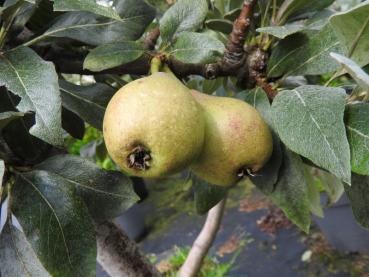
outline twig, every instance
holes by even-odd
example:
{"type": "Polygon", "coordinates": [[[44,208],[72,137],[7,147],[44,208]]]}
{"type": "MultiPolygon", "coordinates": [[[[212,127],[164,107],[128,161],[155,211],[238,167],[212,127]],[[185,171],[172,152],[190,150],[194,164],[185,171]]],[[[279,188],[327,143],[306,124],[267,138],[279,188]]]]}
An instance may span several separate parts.
{"type": "Polygon", "coordinates": [[[204,225],[200,233],[193,244],[193,245],[184,264],[182,266],[179,272],[179,277],[193,277],[197,276],[200,270],[202,263],[210,248],[215,238],[220,226],[221,220],[223,216],[226,202],[226,197],[209,211],[204,225]]]}
{"type": "Polygon", "coordinates": [[[96,225],[97,241],[98,254],[97,257],[98,262],[102,265],[106,272],[111,276],[143,277],[160,276],[160,274],[156,269],[144,256],[139,250],[137,245],[129,239],[127,235],[113,223],[109,222],[105,222],[96,225]]]}
{"type": "Polygon", "coordinates": [[[144,40],[144,44],[146,48],[146,49],[150,50],[154,50],[155,48],[156,43],[160,35],[160,31],[159,27],[158,27],[149,32],[148,34],[145,38],[144,40]]]}

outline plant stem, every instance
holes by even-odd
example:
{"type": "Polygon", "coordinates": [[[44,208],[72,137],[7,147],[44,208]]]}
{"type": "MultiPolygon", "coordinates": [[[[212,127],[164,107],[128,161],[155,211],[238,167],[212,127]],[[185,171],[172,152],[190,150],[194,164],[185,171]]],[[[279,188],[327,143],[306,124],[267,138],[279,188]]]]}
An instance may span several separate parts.
{"type": "Polygon", "coordinates": [[[179,272],[178,277],[193,277],[197,276],[201,268],[203,261],[215,239],[217,233],[219,229],[222,218],[224,213],[226,201],[226,197],[221,201],[209,211],[204,225],[200,233],[194,242],[192,247],[185,262],[182,266],[179,272]]]}

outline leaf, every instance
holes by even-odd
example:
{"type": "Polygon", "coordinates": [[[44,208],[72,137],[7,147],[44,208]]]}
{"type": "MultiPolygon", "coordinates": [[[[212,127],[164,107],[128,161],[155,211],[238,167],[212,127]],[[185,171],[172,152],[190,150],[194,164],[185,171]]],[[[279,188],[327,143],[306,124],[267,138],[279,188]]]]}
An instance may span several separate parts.
{"type": "Polygon", "coordinates": [[[347,134],[350,146],[351,154],[351,163],[352,171],[359,174],[364,175],[369,175],[369,127],[368,123],[369,113],[369,103],[360,103],[356,104],[347,106],[345,119],[346,123],[347,134]]]}
{"type": "Polygon", "coordinates": [[[73,112],[79,116],[85,121],[97,129],[102,130],[103,119],[105,112],[106,107],[109,101],[115,92],[115,90],[107,85],[99,83],[93,85],[87,86],[78,86],[60,79],[59,83],[63,105],[63,106],[69,110],[73,112]]]}
{"type": "Polygon", "coordinates": [[[285,148],[283,156],[283,162],[278,181],[273,192],[265,192],[279,208],[281,208],[288,218],[300,228],[307,233],[309,232],[310,222],[311,222],[310,215],[310,208],[308,186],[306,178],[306,173],[304,170],[302,161],[300,157],[285,148]]]}
{"type": "Polygon", "coordinates": [[[91,214],[94,218],[99,220],[117,217],[139,200],[133,189],[131,180],[122,173],[114,171],[107,171],[100,168],[92,162],[77,156],[67,155],[59,155],[48,159],[34,168],[47,171],[58,175],[58,177],[69,183],[76,188],[77,194],[83,198],[87,205],[91,214]]]}
{"type": "Polygon", "coordinates": [[[55,22],[45,33],[28,43],[30,45],[48,37],[68,37],[92,45],[97,45],[119,41],[125,41],[136,40],[141,37],[147,26],[151,23],[155,16],[155,9],[147,4],[142,0],[122,0],[116,3],[116,9],[122,20],[116,20],[98,16],[88,12],[69,12],[64,14],[57,18],[55,22]]]}
{"type": "Polygon", "coordinates": [[[329,205],[337,202],[341,197],[344,192],[344,186],[343,184],[338,178],[331,174],[325,171],[315,168],[314,170],[316,171],[315,175],[317,175],[319,181],[320,181],[319,185],[321,185],[326,193],[327,193],[329,200],[329,205]]]}
{"type": "Polygon", "coordinates": [[[335,71],[340,67],[333,61],[329,54],[330,52],[345,53],[341,45],[331,27],[328,25],[314,35],[308,34],[304,42],[292,41],[297,39],[295,36],[287,36],[285,43],[280,43],[273,51],[268,66],[268,76],[273,77],[295,75],[317,75],[335,71]],[[296,47],[292,47],[291,43],[297,46],[296,47]],[[287,47],[284,49],[280,49],[283,47],[287,47]]]}
{"type": "Polygon", "coordinates": [[[283,39],[288,36],[292,34],[296,33],[304,29],[304,25],[294,24],[286,24],[288,25],[280,26],[272,26],[260,28],[256,29],[257,32],[269,34],[281,39],[283,39]]]}
{"type": "Polygon", "coordinates": [[[62,111],[62,125],[63,129],[69,133],[74,138],[82,140],[85,132],[85,124],[84,122],[79,116],[65,108],[63,108],[62,111]]]}
{"type": "Polygon", "coordinates": [[[334,174],[346,183],[350,183],[351,170],[350,161],[350,151],[348,142],[346,136],[344,121],[343,121],[345,105],[345,90],[338,88],[332,88],[317,86],[302,86],[292,90],[281,91],[274,100],[272,107],[272,112],[274,123],[273,125],[281,139],[289,149],[307,158],[317,165],[329,171],[334,174]]]}
{"type": "Polygon", "coordinates": [[[120,18],[116,11],[115,11],[114,7],[109,6],[108,1],[94,0],[77,0],[79,1],[73,0],[52,0],[54,3],[54,10],[57,11],[86,11],[90,12],[107,17],[108,17],[119,20],[120,18]]]}
{"type": "Polygon", "coordinates": [[[369,2],[367,0],[361,4],[355,7],[348,11],[336,14],[330,18],[330,23],[342,45],[346,48],[347,52],[347,56],[352,59],[360,66],[366,66],[369,62],[368,48],[369,40],[369,19],[368,15],[369,11],[369,2]]]}
{"type": "Polygon", "coordinates": [[[160,29],[161,37],[164,43],[166,43],[170,41],[177,36],[182,32],[187,31],[194,31],[198,29],[202,24],[206,17],[208,10],[208,4],[206,0],[177,0],[175,4],[168,9],[164,14],[160,21],[160,29]]]}
{"type": "Polygon", "coordinates": [[[228,189],[225,187],[213,185],[206,182],[194,175],[193,176],[192,180],[193,182],[194,194],[194,198],[196,210],[197,214],[204,214],[206,213],[217,204],[226,196],[228,189]]]}
{"type": "Polygon", "coordinates": [[[0,240],[0,272],[2,276],[20,276],[39,277],[43,277],[50,276],[48,272],[44,268],[38,259],[30,244],[27,240],[24,234],[8,223],[5,227],[4,231],[1,235],[0,240]]]}
{"type": "Polygon", "coordinates": [[[22,117],[25,114],[18,112],[3,112],[5,113],[0,113],[0,131],[12,121],[15,119],[22,117]]]}
{"type": "Polygon", "coordinates": [[[331,5],[335,0],[285,0],[281,6],[278,11],[277,18],[277,22],[282,23],[286,21],[289,18],[296,15],[305,13],[310,12],[318,11],[323,9],[331,5]]]}
{"type": "Polygon", "coordinates": [[[30,244],[43,265],[52,276],[95,276],[96,272],[96,248],[95,229],[86,207],[81,199],[75,195],[75,190],[71,183],[64,179],[54,174],[43,171],[32,171],[18,175],[12,190],[12,198],[11,209],[18,219],[30,244]]]}
{"type": "Polygon", "coordinates": [[[271,126],[272,126],[273,122],[270,114],[271,112],[271,106],[268,97],[263,89],[259,87],[257,87],[253,89],[239,94],[238,96],[241,100],[242,99],[255,108],[256,108],[266,122],[271,126]]]}
{"type": "Polygon", "coordinates": [[[142,44],[137,42],[131,41],[124,41],[122,42],[118,42],[107,44],[101,45],[90,51],[86,58],[84,62],[84,68],[93,71],[97,72],[124,64],[135,60],[144,54],[144,49],[142,44]]]}
{"type": "Polygon", "coordinates": [[[216,61],[217,58],[221,56],[225,48],[222,42],[213,37],[203,34],[199,33],[187,32],[182,32],[178,37],[176,41],[169,52],[170,55],[172,55],[179,60],[183,62],[192,63],[210,63],[216,61]]]}
{"type": "Polygon", "coordinates": [[[308,196],[310,207],[310,211],[317,216],[323,218],[324,214],[323,209],[321,203],[320,192],[313,177],[311,173],[311,168],[305,165],[304,168],[305,173],[305,177],[307,185],[308,196]]]}
{"type": "Polygon", "coordinates": [[[369,75],[358,65],[352,60],[346,57],[339,54],[334,53],[330,53],[331,57],[333,58],[342,65],[345,69],[355,80],[360,87],[365,90],[369,92],[369,75]]]}
{"type": "Polygon", "coordinates": [[[61,102],[58,83],[57,82],[57,76],[54,65],[41,59],[33,50],[25,47],[20,47],[0,55],[0,72],[3,72],[0,76],[0,86],[4,85],[15,94],[21,97],[21,100],[17,107],[21,112],[35,111],[36,115],[36,123],[30,130],[31,134],[53,145],[62,145],[63,141],[62,137],[61,118],[61,102]]]}
{"type": "Polygon", "coordinates": [[[345,186],[345,190],[347,194],[350,201],[353,213],[358,223],[365,228],[369,230],[369,204],[368,206],[369,200],[369,176],[362,176],[354,174],[352,176],[352,186],[345,186]]]}
{"type": "Polygon", "coordinates": [[[212,30],[224,33],[225,34],[229,34],[231,33],[233,28],[233,24],[231,21],[224,19],[208,19],[210,20],[206,20],[205,23],[206,27],[212,30]]]}
{"type": "Polygon", "coordinates": [[[0,159],[0,202],[1,200],[1,195],[2,187],[3,179],[5,172],[5,165],[4,161],[0,159]]]}

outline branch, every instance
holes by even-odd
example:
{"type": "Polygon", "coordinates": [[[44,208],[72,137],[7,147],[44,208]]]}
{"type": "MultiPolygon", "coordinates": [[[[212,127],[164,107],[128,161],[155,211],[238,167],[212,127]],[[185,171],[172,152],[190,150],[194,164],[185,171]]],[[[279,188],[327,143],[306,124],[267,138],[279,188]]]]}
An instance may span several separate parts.
{"type": "Polygon", "coordinates": [[[97,245],[98,251],[97,260],[103,267],[110,276],[135,277],[143,277],[160,276],[160,273],[156,269],[146,258],[139,250],[138,246],[134,242],[130,240],[126,234],[113,223],[109,222],[104,222],[96,225],[97,241],[97,245]]]}
{"type": "Polygon", "coordinates": [[[221,220],[223,216],[226,202],[226,197],[209,211],[204,225],[200,233],[193,244],[193,245],[184,264],[182,266],[179,272],[179,277],[194,277],[198,276],[203,260],[207,254],[215,238],[220,226],[221,220]]]}
{"type": "MultiPolygon", "coordinates": [[[[211,64],[194,64],[184,63],[172,57],[168,57],[165,61],[173,72],[180,77],[185,77],[192,74],[202,76],[208,79],[213,79],[220,76],[236,76],[238,69],[245,63],[245,52],[243,48],[251,20],[253,7],[257,0],[245,0],[243,6],[241,13],[234,23],[232,32],[226,45],[226,49],[223,57],[219,62],[211,64]]],[[[46,55],[42,55],[45,59],[53,62],[59,72],[66,73],[70,73],[87,75],[106,74],[118,74],[116,75],[129,74],[146,75],[150,69],[150,62],[154,54],[149,53],[134,61],[117,67],[99,72],[93,72],[83,69],[83,62],[86,54],[80,54],[73,57],[59,49],[57,51],[49,49],[51,52],[46,55]]],[[[144,41],[146,48],[150,50],[154,49],[157,40],[160,34],[160,30],[156,28],[148,34],[144,41]]]]}

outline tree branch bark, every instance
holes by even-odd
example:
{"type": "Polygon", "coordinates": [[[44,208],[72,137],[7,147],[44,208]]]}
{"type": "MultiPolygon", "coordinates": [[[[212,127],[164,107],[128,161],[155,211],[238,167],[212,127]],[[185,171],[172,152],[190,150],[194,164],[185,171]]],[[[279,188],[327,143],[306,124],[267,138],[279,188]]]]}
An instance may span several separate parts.
{"type": "Polygon", "coordinates": [[[140,251],[135,242],[131,241],[125,233],[112,222],[105,222],[96,224],[97,244],[98,253],[97,258],[98,261],[109,275],[113,277],[150,277],[161,276],[154,266],[152,265],[140,251]]]}
{"type": "Polygon", "coordinates": [[[185,262],[182,266],[179,272],[179,277],[196,277],[201,268],[203,261],[215,239],[217,233],[219,229],[222,217],[224,213],[226,201],[226,197],[221,201],[209,211],[204,225],[200,233],[194,242],[193,245],[185,262]]]}

